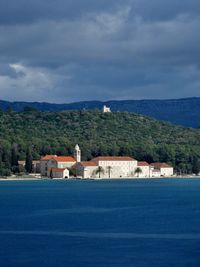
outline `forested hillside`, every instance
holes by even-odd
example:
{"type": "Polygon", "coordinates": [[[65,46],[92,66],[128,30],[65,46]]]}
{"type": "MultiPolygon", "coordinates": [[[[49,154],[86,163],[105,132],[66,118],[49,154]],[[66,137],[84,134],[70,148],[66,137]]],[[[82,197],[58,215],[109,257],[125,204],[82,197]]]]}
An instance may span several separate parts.
{"type": "Polygon", "coordinates": [[[197,128],[200,124],[200,98],[196,97],[196,98],[175,99],[169,100],[131,100],[109,101],[105,102],[97,101],[85,101],[67,104],[63,104],[41,103],[35,102],[31,103],[25,102],[14,102],[0,101],[0,109],[4,111],[11,108],[15,111],[23,111],[25,107],[29,106],[37,109],[40,111],[51,111],[74,110],[79,110],[86,109],[90,110],[97,109],[102,109],[103,105],[107,105],[111,107],[112,111],[119,111],[124,112],[126,111],[141,114],[155,118],[159,120],[163,120],[174,124],[197,128]]]}
{"type": "Polygon", "coordinates": [[[34,159],[39,159],[41,155],[50,154],[56,154],[61,155],[66,154],[73,155],[73,149],[76,143],[80,144],[83,159],[87,160],[99,155],[127,155],[132,156],[139,160],[145,160],[149,162],[158,161],[165,161],[174,165],[178,171],[190,173],[195,171],[199,165],[200,155],[200,130],[181,127],[162,122],[132,113],[124,112],[106,113],[104,114],[97,110],[91,111],[74,111],[52,112],[42,112],[31,110],[24,112],[16,112],[10,111],[4,112],[0,112],[0,170],[11,169],[16,171],[16,159],[25,159],[27,153],[31,153],[34,159]]]}

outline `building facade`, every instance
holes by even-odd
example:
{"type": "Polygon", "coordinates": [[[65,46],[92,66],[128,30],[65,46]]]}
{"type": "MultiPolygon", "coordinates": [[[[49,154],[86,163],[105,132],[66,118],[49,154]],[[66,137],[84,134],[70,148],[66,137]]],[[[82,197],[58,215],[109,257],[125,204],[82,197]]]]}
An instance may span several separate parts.
{"type": "Polygon", "coordinates": [[[55,155],[47,155],[43,157],[40,159],[40,166],[41,176],[43,176],[47,177],[48,173],[48,161],[57,156],[55,155]]]}
{"type": "Polygon", "coordinates": [[[47,177],[49,177],[50,172],[51,168],[62,169],[68,169],[72,167],[76,162],[76,161],[73,157],[69,156],[64,156],[50,155],[46,155],[46,156],[41,158],[40,164],[41,168],[41,175],[47,177]]]}
{"type": "MultiPolygon", "coordinates": [[[[33,160],[32,163],[32,173],[37,173],[38,175],[41,171],[40,165],[40,161],[38,160],[33,160]]],[[[21,172],[25,171],[25,167],[26,161],[24,160],[20,160],[18,161],[19,169],[21,172]]]]}
{"type": "Polygon", "coordinates": [[[86,162],[79,162],[76,166],[77,171],[77,175],[82,177],[85,178],[127,178],[134,177],[135,175],[135,170],[137,166],[137,161],[134,159],[130,157],[98,157],[86,162]]]}
{"type": "Polygon", "coordinates": [[[82,178],[132,178],[136,177],[140,178],[161,177],[169,177],[173,176],[173,167],[165,163],[158,163],[160,162],[149,164],[144,161],[138,161],[131,157],[123,156],[124,157],[116,156],[100,156],[93,159],[89,161],[81,161],[81,152],[80,147],[76,144],[74,151],[74,157],[68,156],[47,155],[41,158],[40,164],[41,174],[43,176],[53,178],[62,178],[69,177],[69,169],[73,170],[74,176],[82,178]]]}
{"type": "Polygon", "coordinates": [[[97,171],[96,173],[98,165],[94,162],[90,161],[86,161],[84,162],[77,162],[77,163],[74,167],[75,171],[75,175],[78,177],[86,179],[84,178],[96,178],[97,176],[97,171]]]}
{"type": "Polygon", "coordinates": [[[47,177],[48,175],[48,177],[53,179],[54,178],[60,179],[69,178],[69,170],[66,168],[51,168],[49,169],[48,170],[47,177]]]}
{"type": "Polygon", "coordinates": [[[137,175],[138,177],[139,178],[150,178],[151,176],[151,170],[150,166],[147,162],[143,161],[138,161],[137,167],[142,171],[140,173],[139,171],[137,175]]]}
{"type": "Polygon", "coordinates": [[[157,171],[157,177],[170,177],[174,175],[174,171],[173,167],[166,163],[157,162],[153,163],[152,162],[151,167],[155,168],[154,169],[154,176],[157,171]]]}

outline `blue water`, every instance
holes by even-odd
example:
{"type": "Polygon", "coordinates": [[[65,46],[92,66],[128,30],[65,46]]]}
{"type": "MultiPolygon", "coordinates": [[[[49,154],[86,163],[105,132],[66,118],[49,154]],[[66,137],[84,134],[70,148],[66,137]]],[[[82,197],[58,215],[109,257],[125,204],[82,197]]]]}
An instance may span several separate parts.
{"type": "Polygon", "coordinates": [[[124,266],[145,267],[150,266],[161,267],[200,267],[200,179],[150,179],[149,180],[115,181],[33,181],[0,181],[0,267],[36,267],[87,266],[124,266]]]}

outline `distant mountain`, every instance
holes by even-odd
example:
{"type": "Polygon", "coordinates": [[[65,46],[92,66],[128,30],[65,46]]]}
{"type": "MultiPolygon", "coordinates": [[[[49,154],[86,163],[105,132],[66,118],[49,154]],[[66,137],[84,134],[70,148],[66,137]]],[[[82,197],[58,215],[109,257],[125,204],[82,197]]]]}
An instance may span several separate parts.
{"type": "Polygon", "coordinates": [[[132,100],[110,101],[103,102],[99,101],[85,101],[67,104],[57,104],[33,102],[14,102],[0,101],[0,109],[5,110],[11,108],[16,111],[23,111],[25,107],[32,107],[37,109],[41,111],[53,111],[70,110],[93,109],[99,109],[106,105],[110,107],[112,111],[122,111],[133,112],[145,115],[161,120],[188,127],[192,127],[197,128],[200,124],[200,96],[195,98],[176,99],[168,100],[132,100]]]}

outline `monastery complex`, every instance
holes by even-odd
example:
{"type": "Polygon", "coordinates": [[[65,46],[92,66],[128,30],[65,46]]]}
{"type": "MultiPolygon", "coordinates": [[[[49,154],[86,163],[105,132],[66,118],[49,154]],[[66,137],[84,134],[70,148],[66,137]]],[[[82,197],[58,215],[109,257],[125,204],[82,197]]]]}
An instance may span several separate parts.
{"type": "Polygon", "coordinates": [[[173,176],[174,172],[173,167],[172,167],[166,163],[155,163],[149,164],[143,161],[142,162],[130,157],[110,156],[100,156],[93,159],[89,161],[81,161],[81,151],[78,145],[76,145],[74,151],[74,157],[68,156],[47,155],[41,158],[40,163],[40,169],[42,177],[56,178],[67,178],[74,177],[86,179],[89,178],[139,178],[165,177],[169,177],[173,176]]]}

